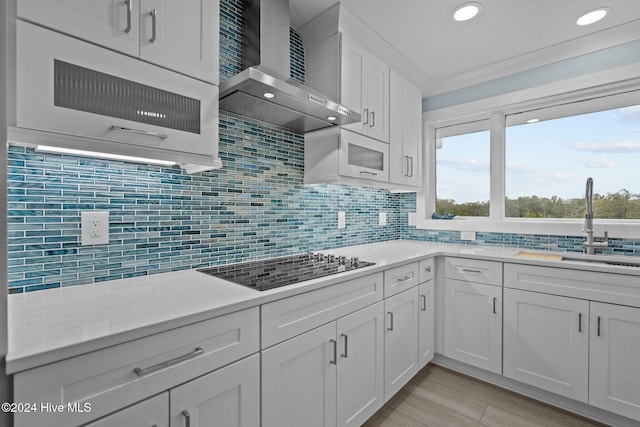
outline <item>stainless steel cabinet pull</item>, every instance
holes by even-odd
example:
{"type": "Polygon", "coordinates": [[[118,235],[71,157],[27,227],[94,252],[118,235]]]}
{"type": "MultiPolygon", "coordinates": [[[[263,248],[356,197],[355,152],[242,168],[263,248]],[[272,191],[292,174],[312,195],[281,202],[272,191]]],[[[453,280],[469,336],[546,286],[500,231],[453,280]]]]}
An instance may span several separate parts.
{"type": "Polygon", "coordinates": [[[110,131],[120,131],[130,133],[158,138],[163,140],[168,138],[168,135],[154,132],[135,129],[122,127],[121,126],[111,125],[109,128],[110,131]]]}
{"type": "Polygon", "coordinates": [[[401,278],[398,278],[397,281],[398,282],[400,283],[405,282],[412,279],[414,277],[411,275],[407,275],[401,278]]]}
{"type": "Polygon", "coordinates": [[[182,415],[184,416],[185,420],[185,427],[190,427],[190,419],[191,415],[186,409],[182,411],[182,415]]]}
{"type": "Polygon", "coordinates": [[[431,266],[427,266],[425,269],[425,272],[430,273],[431,271],[431,266]]]}
{"type": "Polygon", "coordinates": [[[475,269],[462,268],[462,272],[470,273],[481,274],[482,272],[481,270],[475,269]]]}
{"type": "Polygon", "coordinates": [[[369,114],[369,110],[368,108],[363,110],[363,116],[362,114],[363,120],[363,125],[367,125],[368,124],[369,114]]]}
{"type": "Polygon", "coordinates": [[[344,351],[342,355],[341,356],[345,358],[348,358],[348,336],[345,334],[341,334],[341,335],[344,339],[344,351]]]}
{"type": "Polygon", "coordinates": [[[410,161],[410,175],[408,176],[413,177],[413,157],[409,157],[410,161]]]}
{"type": "Polygon", "coordinates": [[[393,313],[391,312],[386,313],[389,315],[390,319],[390,324],[389,328],[386,329],[389,331],[393,331],[393,313]]]}
{"type": "Polygon", "coordinates": [[[130,33],[130,32],[132,28],[132,1],[130,0],[124,0],[124,5],[126,6],[127,16],[127,26],[124,31],[126,33],[130,33]]]}
{"type": "Polygon", "coordinates": [[[332,339],[331,338],[330,342],[333,347],[332,354],[333,354],[333,358],[334,359],[330,360],[330,364],[338,365],[337,364],[337,341],[332,339]]]}
{"type": "Polygon", "coordinates": [[[153,8],[150,12],[150,15],[152,19],[152,35],[150,39],[150,43],[154,43],[156,40],[157,31],[156,33],[157,15],[157,10],[153,8]]]}
{"type": "Polygon", "coordinates": [[[422,304],[421,311],[426,311],[426,295],[421,295],[422,304]]]}
{"type": "Polygon", "coordinates": [[[597,316],[597,335],[598,337],[601,336],[601,317],[599,316],[597,316]]]}
{"type": "Polygon", "coordinates": [[[370,112],[371,117],[370,122],[370,127],[374,127],[375,125],[375,112],[373,111],[370,112]]]}
{"type": "Polygon", "coordinates": [[[405,160],[405,171],[404,176],[409,176],[409,156],[404,156],[405,160]]]}
{"type": "Polygon", "coordinates": [[[497,299],[495,296],[493,299],[493,314],[496,314],[496,303],[497,299]]]}
{"type": "Polygon", "coordinates": [[[579,313],[578,324],[578,332],[581,333],[582,333],[582,313],[579,313]]]}
{"type": "Polygon", "coordinates": [[[139,376],[144,376],[157,371],[164,369],[168,367],[190,359],[204,354],[204,349],[200,347],[196,347],[193,351],[188,354],[181,356],[175,358],[146,368],[135,367],[134,372],[139,376]]]}
{"type": "Polygon", "coordinates": [[[366,171],[360,171],[360,174],[367,174],[373,176],[377,176],[377,173],[370,172],[366,171]]]}

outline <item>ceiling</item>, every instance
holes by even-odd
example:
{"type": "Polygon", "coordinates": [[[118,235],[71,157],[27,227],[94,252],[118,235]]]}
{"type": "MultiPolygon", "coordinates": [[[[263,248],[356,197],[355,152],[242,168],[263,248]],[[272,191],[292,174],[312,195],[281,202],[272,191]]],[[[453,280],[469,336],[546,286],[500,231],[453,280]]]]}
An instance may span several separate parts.
{"type": "MultiPolygon", "coordinates": [[[[456,22],[451,19],[452,10],[466,0],[341,0],[344,6],[389,44],[388,51],[396,50],[403,59],[394,61],[394,67],[401,67],[403,72],[422,87],[424,94],[429,95],[440,93],[549,63],[631,41],[640,39],[640,0],[479,0],[483,7],[482,14],[469,22],[456,22]],[[582,27],[575,24],[576,19],[584,13],[602,6],[610,7],[610,12],[603,20],[592,25],[582,27]]],[[[336,0],[290,0],[291,26],[298,28],[334,4],[336,0]]],[[[376,48],[377,53],[385,50],[376,48]]]]}

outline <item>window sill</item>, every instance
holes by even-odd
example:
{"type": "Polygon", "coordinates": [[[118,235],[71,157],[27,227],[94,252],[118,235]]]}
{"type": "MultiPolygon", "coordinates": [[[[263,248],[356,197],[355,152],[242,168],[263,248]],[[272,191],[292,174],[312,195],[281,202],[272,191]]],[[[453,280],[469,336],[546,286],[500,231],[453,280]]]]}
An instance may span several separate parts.
{"type": "MultiPolygon", "coordinates": [[[[459,217],[449,220],[418,219],[416,225],[417,229],[464,231],[494,232],[501,233],[571,236],[584,236],[584,219],[511,219],[493,220],[488,218],[476,217],[459,217]]],[[[599,220],[595,218],[594,223],[595,235],[600,238],[606,230],[609,234],[609,237],[635,239],[640,238],[640,220],[599,220]]]]}

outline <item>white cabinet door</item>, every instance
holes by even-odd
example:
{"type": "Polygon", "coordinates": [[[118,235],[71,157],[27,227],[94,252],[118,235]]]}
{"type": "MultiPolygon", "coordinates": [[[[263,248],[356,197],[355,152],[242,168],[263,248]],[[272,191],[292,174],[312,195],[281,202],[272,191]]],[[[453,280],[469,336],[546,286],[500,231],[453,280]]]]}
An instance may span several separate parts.
{"type": "Polygon", "coordinates": [[[502,368],[502,287],[450,279],[446,279],[444,288],[445,297],[444,354],[448,357],[493,372],[501,374],[502,368]]]}
{"type": "Polygon", "coordinates": [[[590,306],[591,314],[589,388],[589,404],[640,421],[640,309],[603,303],[591,302],[590,306]]]}
{"type": "Polygon", "coordinates": [[[140,58],[147,61],[211,83],[218,84],[219,4],[218,0],[183,0],[179,1],[157,0],[141,0],[140,13],[140,58]]]}
{"type": "Polygon", "coordinates": [[[369,111],[368,130],[368,136],[384,142],[389,142],[389,66],[372,55],[368,57],[366,72],[366,85],[364,90],[366,90],[367,107],[369,111]]]}
{"type": "Polygon", "coordinates": [[[385,300],[385,395],[385,400],[389,400],[395,394],[418,372],[418,298],[418,287],[414,287],[391,297],[385,300]]]}
{"type": "Polygon", "coordinates": [[[17,1],[17,16],[22,18],[56,30],[135,57],[139,57],[139,43],[138,39],[139,31],[139,0],[28,0],[26,1],[17,1]]]}
{"type": "Polygon", "coordinates": [[[153,426],[160,427],[169,427],[168,413],[169,399],[169,392],[164,393],[136,404],[92,423],[86,425],[85,427],[149,427],[153,426]]]}
{"type": "Polygon", "coordinates": [[[392,69],[390,75],[390,90],[389,129],[390,135],[389,139],[390,147],[390,182],[407,185],[420,186],[421,182],[420,175],[420,159],[422,136],[422,109],[421,90],[392,69]]]}
{"type": "Polygon", "coordinates": [[[270,348],[262,352],[262,427],[268,427],[328,427],[336,425],[336,366],[337,360],[336,321],[315,329],[270,348]]]}
{"type": "Polygon", "coordinates": [[[384,404],[384,303],[380,302],[337,320],[338,353],[337,390],[337,426],[360,426],[378,410],[384,404]]]}
{"type": "Polygon", "coordinates": [[[344,126],[344,128],[363,135],[371,137],[384,142],[389,142],[389,67],[361,46],[349,35],[343,34],[341,40],[342,59],[341,80],[341,103],[363,115],[360,122],[344,126]]]}
{"type": "Polygon", "coordinates": [[[434,355],[434,348],[435,344],[434,340],[435,330],[434,280],[420,284],[418,288],[419,292],[419,325],[418,329],[419,333],[419,368],[424,367],[427,363],[431,361],[434,355]]]}
{"type": "Polygon", "coordinates": [[[260,357],[258,353],[245,359],[189,382],[170,391],[170,416],[171,426],[205,427],[215,425],[234,427],[260,427],[260,357]]]}
{"type": "Polygon", "coordinates": [[[585,300],[504,288],[504,359],[503,374],[507,377],[583,402],[588,401],[589,302],[585,300]]]}

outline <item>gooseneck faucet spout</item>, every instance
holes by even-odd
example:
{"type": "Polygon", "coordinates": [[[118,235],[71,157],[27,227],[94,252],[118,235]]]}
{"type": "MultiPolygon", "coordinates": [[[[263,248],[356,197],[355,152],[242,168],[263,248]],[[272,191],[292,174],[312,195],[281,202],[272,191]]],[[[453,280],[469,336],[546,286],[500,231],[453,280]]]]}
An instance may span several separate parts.
{"type": "Polygon", "coordinates": [[[595,253],[595,248],[604,248],[608,247],[608,234],[605,230],[603,241],[597,242],[594,241],[594,236],[593,221],[594,217],[593,208],[593,180],[590,176],[586,182],[585,194],[586,206],[586,211],[584,227],[584,231],[586,234],[586,240],[583,245],[585,253],[591,255],[595,253]]]}

